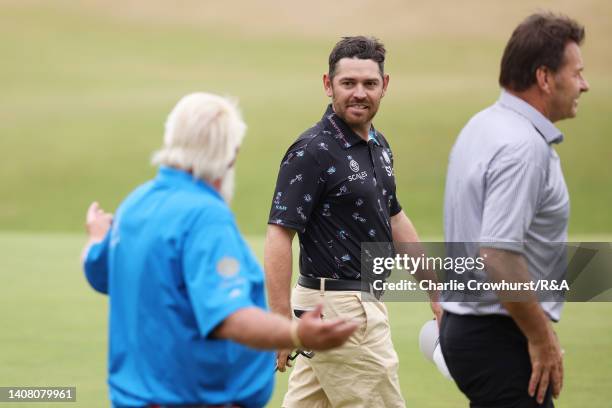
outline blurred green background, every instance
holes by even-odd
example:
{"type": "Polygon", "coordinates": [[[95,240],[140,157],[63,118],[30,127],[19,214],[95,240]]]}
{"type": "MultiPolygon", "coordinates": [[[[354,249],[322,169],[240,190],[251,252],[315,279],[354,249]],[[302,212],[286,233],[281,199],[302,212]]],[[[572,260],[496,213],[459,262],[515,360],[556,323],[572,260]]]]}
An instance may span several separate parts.
{"type": "MultiPolygon", "coordinates": [[[[612,166],[612,46],[612,3],[605,1],[502,1],[484,0],[411,2],[358,0],[349,2],[238,1],[68,1],[0,0],[0,279],[0,385],[78,385],[78,406],[107,406],[105,378],[106,300],[88,290],[77,264],[85,209],[93,199],[112,212],[129,190],[154,175],[155,169],[148,164],[152,152],[160,146],[166,115],[182,95],[195,91],[209,91],[237,97],[249,128],[237,165],[237,191],[233,206],[240,226],[259,256],[278,165],[285,150],[298,134],[319,119],[327,103],[320,83],[329,52],[341,35],[370,34],[382,38],[388,49],[386,69],[392,78],[375,123],[394,147],[399,198],[424,239],[442,236],[442,202],[447,156],[456,135],[469,118],[498,98],[497,76],[500,57],[512,29],[528,14],[543,8],[564,12],[586,25],[587,35],[583,55],[591,91],[581,98],[578,118],[557,124],[567,137],[558,148],[573,204],[569,231],[573,239],[612,240],[612,166]]],[[[601,358],[612,354],[611,304],[569,304],[559,330],[566,352],[567,386],[558,406],[611,406],[612,367],[601,358]]],[[[390,308],[395,342],[401,361],[401,385],[410,407],[465,407],[463,396],[421,357],[415,345],[419,327],[429,317],[426,304],[391,304],[390,308]]],[[[278,406],[287,377],[280,375],[277,392],[270,406],[278,406]]]]}

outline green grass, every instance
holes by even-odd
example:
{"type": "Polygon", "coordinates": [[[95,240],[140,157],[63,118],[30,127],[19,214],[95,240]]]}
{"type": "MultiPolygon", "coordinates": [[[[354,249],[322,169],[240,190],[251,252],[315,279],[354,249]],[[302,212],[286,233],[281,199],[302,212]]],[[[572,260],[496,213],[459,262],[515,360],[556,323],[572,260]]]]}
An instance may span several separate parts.
{"type": "MultiPolygon", "coordinates": [[[[0,68],[0,150],[4,154],[0,166],[0,230],[79,231],[87,204],[96,198],[108,210],[114,210],[124,195],[155,172],[148,164],[151,153],[160,145],[165,117],[181,95],[199,89],[237,96],[250,129],[238,161],[237,192],[234,207],[242,230],[252,235],[264,232],[279,161],[296,135],[319,119],[327,102],[320,82],[329,50],[348,22],[338,18],[336,32],[305,36],[299,28],[279,25],[282,34],[256,31],[257,21],[275,18],[263,8],[250,21],[242,15],[220,17],[219,24],[186,24],[171,18],[177,11],[169,10],[167,22],[137,18],[98,4],[98,9],[86,3],[59,2],[53,6],[28,2],[0,3],[0,47],[4,56],[0,68]]],[[[395,150],[399,199],[421,234],[442,235],[442,198],[448,152],[456,136],[469,117],[494,101],[499,93],[496,82],[499,60],[505,41],[516,19],[488,25],[485,18],[500,12],[486,1],[479,7],[478,36],[471,29],[469,8],[481,3],[473,1],[454,10],[458,22],[436,28],[434,23],[413,35],[403,35],[401,20],[391,7],[385,11],[388,19],[368,25],[368,32],[382,31],[388,50],[387,70],[391,75],[390,87],[375,123],[384,132],[395,150]]],[[[568,137],[559,148],[572,200],[571,233],[607,233],[612,231],[612,218],[608,213],[612,195],[612,180],[609,176],[612,82],[609,67],[612,51],[602,43],[612,35],[611,26],[597,16],[609,7],[605,0],[567,10],[581,17],[590,34],[583,50],[592,90],[581,101],[579,118],[559,124],[568,137]]],[[[530,2],[502,5],[513,19],[533,9],[530,2]]],[[[418,21],[418,12],[428,16],[429,10],[395,4],[396,11],[418,21]]]]}
{"type": "MultiPolygon", "coordinates": [[[[105,378],[106,330],[106,299],[88,288],[77,263],[85,208],[96,199],[111,212],[131,189],[156,173],[148,164],[151,153],[160,145],[165,117],[182,94],[203,90],[237,97],[250,129],[238,159],[237,192],[233,206],[242,231],[249,234],[259,256],[278,165],[286,148],[301,131],[319,119],[327,102],[320,85],[329,50],[342,34],[370,33],[382,37],[388,48],[387,70],[391,75],[390,87],[375,123],[394,147],[399,198],[422,236],[442,236],[442,199],[448,152],[457,134],[469,117],[494,101],[498,94],[496,79],[502,48],[512,29],[522,17],[542,6],[554,7],[580,19],[587,27],[587,39],[583,52],[591,91],[581,99],[579,118],[558,124],[567,139],[558,147],[572,200],[570,232],[609,241],[612,232],[610,158],[612,150],[612,96],[610,3],[605,0],[538,4],[526,0],[502,3],[480,0],[441,4],[366,0],[347,9],[345,4],[317,0],[301,5],[274,0],[217,2],[214,7],[196,0],[169,5],[163,1],[71,0],[0,0],[0,153],[0,346],[0,385],[76,385],[79,403],[66,406],[108,406],[105,378]]],[[[559,331],[566,353],[566,388],[558,407],[607,406],[612,398],[612,369],[607,361],[612,353],[612,305],[608,303],[568,304],[559,331]]],[[[417,352],[416,335],[429,313],[426,304],[389,303],[395,344],[401,359],[401,382],[409,407],[465,407],[464,399],[452,383],[443,379],[417,352]]],[[[278,406],[286,384],[286,375],[280,375],[272,406],[278,406]]]]}
{"type": "MultiPolygon", "coordinates": [[[[77,234],[0,233],[0,276],[1,280],[0,319],[2,326],[0,333],[0,386],[77,386],[77,403],[50,405],[54,407],[108,407],[106,381],[107,299],[89,288],[79,267],[78,259],[84,236],[77,234]]],[[[612,303],[571,303],[566,305],[562,321],[556,326],[564,349],[566,374],[565,388],[557,407],[608,406],[612,396],[610,386],[612,371],[607,361],[612,352],[612,321],[608,317],[612,312],[612,303]]],[[[400,374],[401,388],[409,406],[422,408],[466,406],[465,399],[452,382],[443,378],[419,352],[417,338],[420,327],[431,316],[426,303],[388,303],[394,343],[400,359],[400,374]]],[[[277,376],[277,386],[270,407],[278,407],[286,387],[287,373],[277,376]]],[[[248,240],[261,260],[263,245],[263,237],[253,237],[248,240]]]]}

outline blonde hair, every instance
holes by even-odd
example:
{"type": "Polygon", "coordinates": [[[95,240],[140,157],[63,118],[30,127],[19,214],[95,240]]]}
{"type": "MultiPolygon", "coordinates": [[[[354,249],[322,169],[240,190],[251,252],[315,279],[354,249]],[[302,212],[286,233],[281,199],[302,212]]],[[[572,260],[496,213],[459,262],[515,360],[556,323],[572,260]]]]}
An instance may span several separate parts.
{"type": "Polygon", "coordinates": [[[246,131],[246,126],[242,119],[236,103],[226,98],[208,93],[192,93],[181,98],[169,115],[165,123],[164,146],[153,154],[152,164],[174,167],[191,172],[196,178],[210,182],[223,178],[235,160],[237,152],[246,131]]]}

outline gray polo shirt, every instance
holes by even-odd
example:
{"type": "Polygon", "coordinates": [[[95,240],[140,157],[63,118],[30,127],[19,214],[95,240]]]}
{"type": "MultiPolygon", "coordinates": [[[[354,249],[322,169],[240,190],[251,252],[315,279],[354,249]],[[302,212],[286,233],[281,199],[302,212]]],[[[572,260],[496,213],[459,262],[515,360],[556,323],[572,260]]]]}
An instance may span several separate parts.
{"type": "MultiPolygon", "coordinates": [[[[524,100],[503,91],[495,104],[475,115],[461,131],[450,153],[445,192],[444,215],[445,241],[466,243],[453,246],[454,256],[478,256],[479,246],[499,248],[524,254],[532,279],[551,278],[560,271],[565,260],[565,251],[550,242],[567,242],[567,229],[569,213],[569,198],[559,159],[551,144],[562,142],[563,135],[549,120],[524,100]]],[[[443,293],[443,308],[453,313],[479,315],[508,313],[501,305],[493,292],[484,293],[483,302],[448,302],[452,297],[447,293],[443,293]]],[[[552,320],[559,320],[562,307],[561,302],[543,302],[542,307],[552,320]]]]}

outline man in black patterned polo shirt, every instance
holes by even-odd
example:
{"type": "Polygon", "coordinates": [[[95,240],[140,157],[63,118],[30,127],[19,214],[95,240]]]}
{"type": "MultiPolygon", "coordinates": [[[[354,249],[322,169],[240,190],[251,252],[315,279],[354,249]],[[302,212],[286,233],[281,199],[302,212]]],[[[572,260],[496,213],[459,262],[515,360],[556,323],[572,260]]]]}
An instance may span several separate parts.
{"type": "MultiPolygon", "coordinates": [[[[397,197],[391,149],[384,136],[371,125],[390,78],[384,71],[385,48],[377,39],[359,36],[344,38],[336,44],[329,57],[329,72],[323,76],[325,91],[332,101],[319,122],[299,136],[282,159],[270,215],[265,247],[265,268],[270,308],[277,313],[298,318],[301,311],[312,309],[317,303],[324,302],[324,318],[338,316],[359,321],[361,326],[343,347],[333,352],[318,353],[311,359],[299,357],[289,379],[289,387],[283,403],[284,407],[374,406],[391,408],[405,406],[398,380],[398,359],[392,343],[386,308],[382,302],[361,302],[361,242],[418,242],[418,236],[410,221],[402,210],[397,197]],[[289,297],[292,268],[291,243],[297,230],[300,244],[300,273],[298,284],[289,297]]],[[[278,352],[277,364],[280,371],[285,371],[289,349],[278,352]]],[[[439,312],[438,302],[432,302],[432,310],[439,312]]]]}

